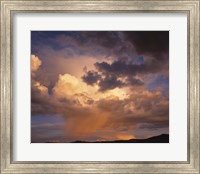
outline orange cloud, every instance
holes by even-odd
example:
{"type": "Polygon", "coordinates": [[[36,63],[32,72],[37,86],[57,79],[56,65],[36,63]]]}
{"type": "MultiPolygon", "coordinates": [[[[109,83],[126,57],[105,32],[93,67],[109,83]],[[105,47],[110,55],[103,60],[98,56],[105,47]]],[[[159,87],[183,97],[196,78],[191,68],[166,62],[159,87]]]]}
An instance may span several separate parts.
{"type": "Polygon", "coordinates": [[[42,63],[42,62],[37,56],[33,55],[31,55],[31,71],[33,72],[37,71],[40,66],[42,63]]]}
{"type": "Polygon", "coordinates": [[[34,84],[34,88],[35,87],[39,90],[42,95],[47,95],[48,91],[48,88],[46,86],[42,85],[38,82],[35,82],[34,84]]]}
{"type": "Polygon", "coordinates": [[[38,90],[37,91],[42,95],[47,95],[48,93],[48,88],[40,83],[40,82],[35,79],[37,75],[37,72],[42,64],[42,62],[39,57],[35,56],[36,55],[31,55],[31,74],[32,78],[31,81],[32,87],[31,85],[32,89],[38,90]]]}

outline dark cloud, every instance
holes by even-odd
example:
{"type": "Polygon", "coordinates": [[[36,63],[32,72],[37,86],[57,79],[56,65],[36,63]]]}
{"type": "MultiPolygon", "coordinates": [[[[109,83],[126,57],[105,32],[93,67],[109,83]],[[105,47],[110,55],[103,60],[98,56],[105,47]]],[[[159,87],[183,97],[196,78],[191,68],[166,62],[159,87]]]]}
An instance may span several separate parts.
{"type": "Polygon", "coordinates": [[[33,53],[41,57],[46,57],[49,51],[56,56],[58,52],[67,58],[70,57],[74,57],[77,55],[85,55],[96,56],[98,55],[107,57],[112,56],[116,60],[129,59],[129,60],[137,58],[136,52],[140,55],[150,55],[160,60],[164,59],[163,54],[169,55],[169,31],[72,31],[74,32],[66,31],[60,32],[56,31],[52,32],[44,31],[35,31],[31,33],[32,39],[32,43],[31,47],[33,53]]]}
{"type": "Polygon", "coordinates": [[[53,102],[51,97],[47,96],[42,94],[41,91],[40,91],[33,86],[32,85],[31,92],[31,111],[32,115],[42,114],[45,115],[52,114],[56,114],[57,112],[54,107],[52,107],[54,104],[54,102],[53,102]]]}
{"type": "Polygon", "coordinates": [[[103,47],[107,49],[111,49],[115,47],[115,46],[119,44],[120,40],[119,35],[118,37],[118,32],[108,31],[87,31],[89,32],[85,31],[87,32],[81,32],[81,35],[87,40],[89,44],[94,45],[98,45],[103,47]]]}
{"type": "Polygon", "coordinates": [[[101,79],[99,83],[98,84],[100,88],[100,91],[104,91],[116,88],[117,87],[121,87],[125,85],[122,81],[118,80],[116,76],[106,76],[105,78],[101,79]]]}
{"type": "Polygon", "coordinates": [[[151,73],[157,73],[161,71],[163,67],[161,66],[161,62],[160,62],[153,60],[151,62],[147,62],[139,64],[136,64],[132,62],[127,62],[120,60],[116,61],[114,61],[110,64],[106,62],[96,62],[95,65],[97,72],[93,71],[92,74],[89,70],[83,77],[84,81],[85,82],[90,85],[92,85],[96,82],[99,86],[102,91],[106,90],[113,89],[116,87],[120,87],[127,86],[131,85],[136,86],[144,85],[144,83],[140,78],[139,80],[136,76],[141,75],[139,76],[151,73]],[[125,78],[127,82],[123,82],[118,79],[121,78],[125,78]],[[101,76],[105,76],[105,78],[99,77],[101,76]],[[97,82],[99,80],[98,84],[97,82]]]}
{"type": "Polygon", "coordinates": [[[139,79],[135,78],[130,76],[128,80],[129,81],[129,85],[138,86],[144,85],[144,82],[139,79]]]}
{"type": "Polygon", "coordinates": [[[86,84],[92,85],[96,83],[97,83],[97,82],[100,78],[101,77],[97,72],[93,71],[88,71],[82,78],[84,82],[88,83],[86,84]]]}
{"type": "MultiPolygon", "coordinates": [[[[64,53],[65,58],[74,57],[78,54],[79,55],[94,55],[96,56],[97,54],[104,55],[113,54],[117,47],[121,48],[123,46],[120,46],[121,40],[119,36],[118,37],[118,32],[112,31],[82,31],[66,32],[62,32],[58,34],[60,32],[47,32],[46,34],[46,31],[42,32],[41,31],[39,32],[32,32],[32,37],[34,37],[32,47],[32,53],[33,51],[39,54],[40,54],[39,50],[40,50],[38,45],[41,45],[46,48],[50,49],[55,53],[59,51],[64,53]]],[[[39,56],[44,56],[44,54],[40,55],[39,56]]],[[[125,45],[123,45],[124,49],[125,45]]]]}
{"type": "Polygon", "coordinates": [[[119,61],[115,61],[110,64],[106,62],[96,63],[95,62],[95,67],[96,67],[98,71],[105,73],[112,73],[116,74],[120,76],[125,75],[132,75],[141,74],[156,73],[162,70],[161,61],[160,63],[153,60],[150,62],[145,63],[141,64],[135,64],[131,62],[128,63],[120,60],[119,61]]]}
{"type": "Polygon", "coordinates": [[[148,54],[153,55],[160,59],[162,59],[162,56],[159,56],[164,53],[167,54],[169,53],[169,31],[136,31],[132,32],[130,31],[126,31],[128,32],[124,32],[125,37],[135,46],[136,50],[139,54],[148,54]]]}

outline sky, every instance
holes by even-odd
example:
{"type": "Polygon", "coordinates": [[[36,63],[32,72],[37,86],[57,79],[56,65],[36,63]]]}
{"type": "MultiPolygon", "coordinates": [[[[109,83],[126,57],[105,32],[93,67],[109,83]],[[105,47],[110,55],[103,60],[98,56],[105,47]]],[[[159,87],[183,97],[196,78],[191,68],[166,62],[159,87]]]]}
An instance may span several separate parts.
{"type": "Polygon", "coordinates": [[[62,142],[87,141],[91,142],[98,141],[125,140],[136,138],[145,138],[169,132],[169,31],[31,31],[31,136],[31,142],[35,143],[54,142],[62,142]]]}

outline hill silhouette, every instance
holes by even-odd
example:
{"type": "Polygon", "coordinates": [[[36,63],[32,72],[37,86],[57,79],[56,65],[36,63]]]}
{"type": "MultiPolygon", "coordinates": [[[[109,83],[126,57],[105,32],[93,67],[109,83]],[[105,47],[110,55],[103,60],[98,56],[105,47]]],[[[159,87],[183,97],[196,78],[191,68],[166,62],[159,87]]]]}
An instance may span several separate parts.
{"type": "Polygon", "coordinates": [[[169,134],[162,134],[160,135],[151,137],[144,139],[137,139],[121,140],[105,141],[97,141],[93,142],[81,141],[77,140],[79,141],[70,142],[73,143],[169,143],[169,134]]]}

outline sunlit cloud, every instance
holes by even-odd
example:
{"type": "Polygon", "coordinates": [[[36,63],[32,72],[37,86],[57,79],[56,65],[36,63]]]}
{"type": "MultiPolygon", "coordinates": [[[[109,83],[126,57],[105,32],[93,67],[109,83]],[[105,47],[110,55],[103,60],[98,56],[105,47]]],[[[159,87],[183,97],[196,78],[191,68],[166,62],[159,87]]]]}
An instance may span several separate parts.
{"type": "Polygon", "coordinates": [[[33,73],[38,70],[38,69],[42,63],[41,62],[41,61],[37,56],[33,55],[31,55],[31,72],[33,73]]]}

